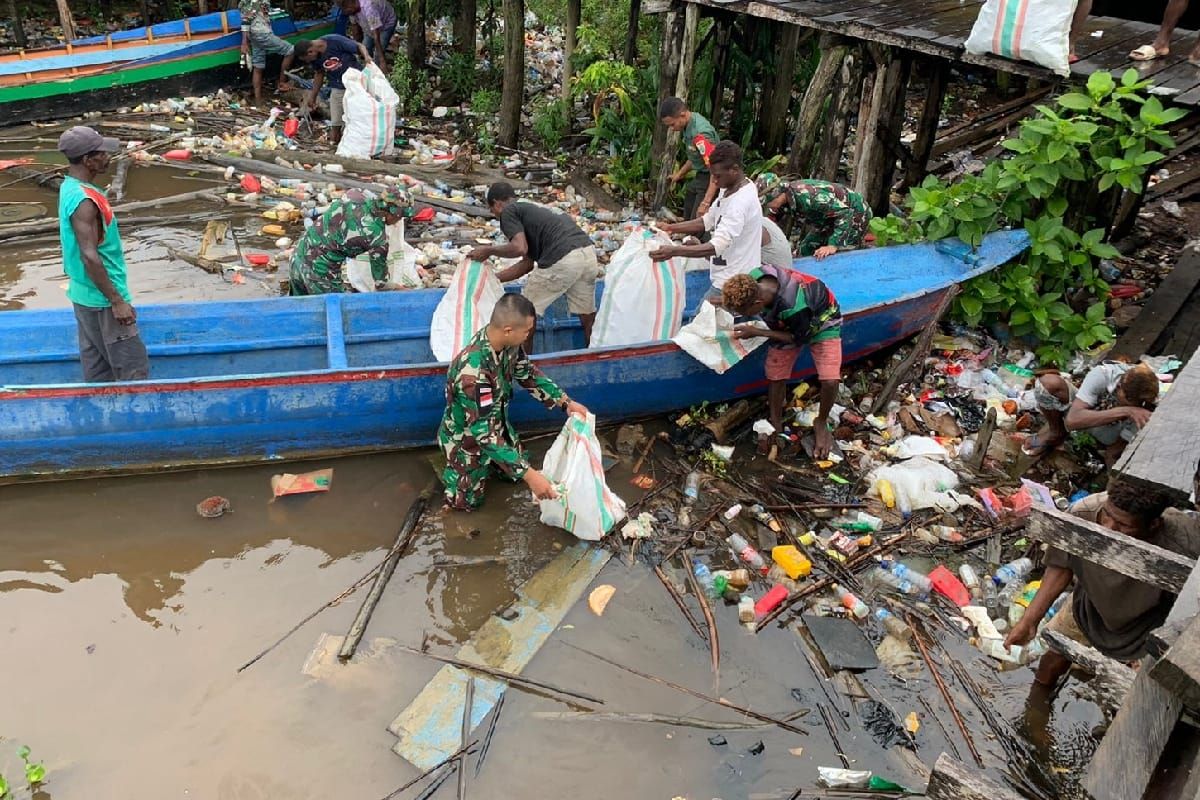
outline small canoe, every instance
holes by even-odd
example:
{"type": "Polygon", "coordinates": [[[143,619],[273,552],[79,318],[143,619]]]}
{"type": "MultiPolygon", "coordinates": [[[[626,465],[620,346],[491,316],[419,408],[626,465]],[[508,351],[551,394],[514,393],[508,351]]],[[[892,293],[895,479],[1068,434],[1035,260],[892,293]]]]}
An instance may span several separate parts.
{"type": "MultiPolygon", "coordinates": [[[[228,10],[95,37],[79,39],[62,46],[0,54],[0,125],[45,120],[91,111],[107,110],[151,99],[200,95],[248,80],[248,74],[240,65],[240,13],[228,10]]],[[[271,23],[277,35],[292,42],[333,32],[332,19],[297,22],[284,12],[274,12],[271,23]]]]}
{"type": "MultiPolygon", "coordinates": [[[[429,343],[430,320],[443,290],[413,291],[138,306],[139,325],[150,352],[153,380],[118,384],[82,384],[72,309],[0,312],[0,482],[305,458],[431,445],[443,411],[446,364],[434,361],[429,343]]],[[[582,331],[560,300],[538,324],[535,362],[604,423],[760,393],[765,389],[763,347],[721,376],[713,373],[668,341],[582,350],[582,331]]],[[[915,334],[928,323],[947,288],[1008,262],[1029,247],[1025,231],[991,233],[976,251],[951,241],[849,252],[821,261],[798,259],[795,267],[823,278],[836,294],[844,312],[843,349],[848,363],[915,334]]],[[[510,414],[523,432],[554,430],[564,422],[561,414],[548,411],[518,389],[510,414]]],[[[707,272],[688,273],[688,308],[697,308],[707,288],[707,272]]],[[[814,373],[810,359],[797,362],[796,380],[814,373]]]]}

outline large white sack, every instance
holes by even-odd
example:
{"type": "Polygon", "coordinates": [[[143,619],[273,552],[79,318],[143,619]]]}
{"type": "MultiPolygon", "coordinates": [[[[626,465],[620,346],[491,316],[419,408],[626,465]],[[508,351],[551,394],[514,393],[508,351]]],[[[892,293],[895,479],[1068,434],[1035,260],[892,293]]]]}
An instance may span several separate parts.
{"type": "Polygon", "coordinates": [[[392,153],[394,149],[396,110],[399,98],[380,69],[372,62],[362,71],[348,69],[343,76],[345,91],[343,102],[344,116],[342,137],[336,152],[340,158],[367,158],[392,153]]]}
{"type": "MultiPolygon", "coordinates": [[[[388,274],[386,282],[392,286],[408,288],[420,288],[424,285],[417,263],[417,250],[406,242],[404,220],[400,219],[397,223],[387,226],[386,231],[389,243],[389,250],[387,258],[388,274]]],[[[372,292],[376,290],[376,284],[371,270],[369,254],[362,254],[349,261],[346,266],[347,281],[357,292],[372,292]]]]}
{"type": "Polygon", "coordinates": [[[1029,61],[1045,67],[1065,77],[1070,75],[1069,54],[1070,50],[1069,33],[1076,4],[1075,0],[986,0],[965,43],[965,50],[976,55],[993,54],[1013,59],[1029,61]]]}
{"type": "Polygon", "coordinates": [[[559,490],[559,498],[539,501],[542,522],[569,531],[581,540],[596,541],[600,539],[626,516],[626,503],[607,487],[602,461],[602,450],[595,434],[595,416],[589,413],[586,418],[571,414],[544,459],[542,472],[559,490]]]}
{"type": "MultiPolygon", "coordinates": [[[[730,312],[705,301],[691,322],[681,328],[673,338],[674,342],[690,355],[717,373],[722,374],[768,340],[764,336],[747,339],[735,339],[732,335],[734,319],[730,312]]],[[[761,326],[761,321],[754,323],[761,326]]]]}
{"type": "Polygon", "coordinates": [[[639,227],[633,230],[611,260],[605,275],[603,291],[589,346],[593,348],[668,340],[678,332],[686,299],[686,288],[684,271],[678,259],[654,262],[649,254],[660,247],[671,245],[669,239],[646,228],[639,227]]]}
{"type": "Polygon", "coordinates": [[[446,291],[432,315],[430,342],[435,357],[440,361],[448,361],[454,358],[478,331],[488,323],[497,302],[504,295],[504,289],[493,270],[481,262],[464,259],[456,270],[446,291]]]}

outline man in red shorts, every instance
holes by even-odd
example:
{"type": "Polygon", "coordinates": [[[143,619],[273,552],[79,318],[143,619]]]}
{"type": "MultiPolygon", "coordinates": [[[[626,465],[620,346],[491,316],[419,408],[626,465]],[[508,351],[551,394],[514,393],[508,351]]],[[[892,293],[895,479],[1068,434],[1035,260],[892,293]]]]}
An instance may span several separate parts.
{"type": "Polygon", "coordinates": [[[765,265],[746,274],[735,275],[727,280],[722,289],[722,306],[740,316],[761,315],[769,330],[751,324],[740,324],[734,327],[734,336],[741,338],[764,336],[769,339],[766,363],[766,377],[770,382],[768,394],[771,423],[777,432],[782,432],[782,418],[787,381],[791,378],[795,362],[806,343],[810,348],[820,384],[820,400],[818,416],[814,423],[814,457],[819,460],[829,455],[833,441],[829,425],[829,415],[839,388],[842,352],[841,339],[842,317],[834,295],[823,282],[812,276],[782,267],[765,265]]]}

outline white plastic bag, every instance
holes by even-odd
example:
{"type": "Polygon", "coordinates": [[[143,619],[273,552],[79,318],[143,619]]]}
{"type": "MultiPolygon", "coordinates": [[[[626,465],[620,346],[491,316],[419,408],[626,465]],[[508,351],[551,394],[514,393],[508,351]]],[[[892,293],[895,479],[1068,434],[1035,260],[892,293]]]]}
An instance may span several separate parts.
{"type": "Polygon", "coordinates": [[[360,255],[346,262],[345,269],[345,279],[356,292],[374,292],[376,288],[373,273],[371,269],[370,259],[369,255],[360,255]]]}
{"type": "Polygon", "coordinates": [[[1029,61],[1045,67],[1064,77],[1070,76],[1069,53],[1069,32],[1076,4],[1075,0],[986,0],[965,43],[965,50],[976,55],[993,54],[1013,59],[1029,61]]]}
{"type": "Polygon", "coordinates": [[[559,490],[559,498],[540,501],[541,522],[567,530],[581,540],[598,541],[626,516],[626,503],[607,487],[602,461],[601,447],[595,433],[595,416],[591,414],[584,418],[571,414],[545,458],[542,472],[559,490]]]}
{"type": "Polygon", "coordinates": [[[678,259],[653,262],[649,254],[657,248],[670,245],[670,240],[645,228],[635,228],[614,255],[606,271],[603,292],[590,343],[590,348],[668,340],[679,331],[686,298],[685,273],[678,259]]]}
{"type": "Polygon", "coordinates": [[[921,456],[898,463],[879,467],[869,473],[867,480],[871,487],[870,494],[878,496],[877,484],[881,480],[889,481],[898,497],[902,493],[907,496],[912,509],[934,508],[950,512],[957,510],[960,506],[973,504],[969,497],[953,491],[960,483],[956,473],[942,464],[921,456]]]}
{"type": "MultiPolygon", "coordinates": [[[[387,226],[386,231],[389,243],[389,249],[387,258],[388,270],[387,283],[393,286],[408,288],[420,288],[424,285],[420,271],[417,265],[417,250],[405,241],[405,229],[404,220],[402,219],[393,225],[387,226]]],[[[349,261],[346,266],[346,279],[356,292],[376,292],[376,283],[370,267],[370,254],[362,254],[349,261]]]]}
{"type": "Polygon", "coordinates": [[[722,374],[768,340],[764,337],[756,337],[749,339],[735,339],[732,335],[734,320],[732,314],[705,301],[692,321],[680,329],[672,339],[680,348],[717,373],[722,374]]]}
{"type": "Polygon", "coordinates": [[[340,158],[367,158],[393,153],[394,147],[396,112],[399,98],[383,73],[375,64],[371,63],[362,71],[348,69],[343,76],[345,95],[343,100],[344,118],[343,134],[336,152],[340,158]]]}
{"type": "Polygon", "coordinates": [[[448,361],[454,358],[477,332],[488,323],[495,306],[504,293],[503,287],[493,271],[483,263],[464,259],[456,270],[444,295],[433,313],[431,323],[430,344],[435,357],[440,361],[448,361]]]}

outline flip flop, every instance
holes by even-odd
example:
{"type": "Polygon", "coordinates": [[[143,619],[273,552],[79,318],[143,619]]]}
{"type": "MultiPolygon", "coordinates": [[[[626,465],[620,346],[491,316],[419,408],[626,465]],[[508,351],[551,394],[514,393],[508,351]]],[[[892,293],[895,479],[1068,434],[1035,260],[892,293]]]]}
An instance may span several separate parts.
{"type": "Polygon", "coordinates": [[[1053,444],[1048,444],[1042,440],[1039,434],[1035,433],[1026,439],[1021,448],[1023,454],[1030,457],[1038,457],[1042,456],[1062,443],[1061,441],[1053,444]]]}
{"type": "Polygon", "coordinates": [[[1169,54],[1169,51],[1160,53],[1155,49],[1153,45],[1147,44],[1138,47],[1129,53],[1129,58],[1134,61],[1150,61],[1159,58],[1164,57],[1169,54]]]}

